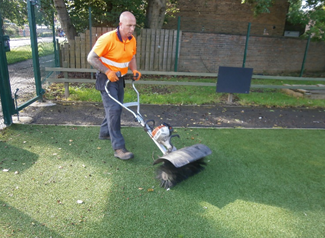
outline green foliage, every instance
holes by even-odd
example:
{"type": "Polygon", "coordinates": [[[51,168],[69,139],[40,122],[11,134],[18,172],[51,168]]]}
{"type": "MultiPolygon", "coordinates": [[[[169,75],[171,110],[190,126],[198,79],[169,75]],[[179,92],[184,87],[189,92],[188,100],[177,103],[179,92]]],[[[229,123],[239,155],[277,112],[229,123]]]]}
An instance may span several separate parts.
{"type": "Polygon", "coordinates": [[[12,22],[20,26],[24,25],[27,21],[27,1],[23,0],[4,0],[0,1],[0,11],[2,18],[7,19],[8,19],[12,22]]]}
{"type": "Polygon", "coordinates": [[[92,27],[117,27],[119,22],[119,15],[124,11],[129,11],[133,13],[137,19],[137,25],[141,27],[144,23],[145,17],[145,13],[146,1],[142,0],[121,0],[117,1],[109,0],[102,0],[86,2],[83,0],[77,0],[73,1],[68,1],[67,9],[70,17],[72,21],[78,32],[82,32],[89,27],[89,7],[91,7],[92,21],[92,27]]]}
{"type": "MultiPolygon", "coordinates": [[[[312,35],[313,39],[325,41],[325,0],[307,0],[303,6],[302,0],[289,0],[290,5],[288,13],[288,21],[293,24],[297,24],[308,25],[310,29],[306,31],[305,35],[312,35]]],[[[273,0],[242,0],[242,3],[250,4],[255,16],[256,16],[262,13],[269,13],[269,9],[273,4],[273,0]]]]}
{"type": "MultiPolygon", "coordinates": [[[[8,19],[13,23],[14,23],[19,26],[23,26],[23,25],[28,23],[27,1],[25,0],[4,0],[0,1],[0,12],[2,16],[4,19],[8,19]]],[[[52,21],[52,15],[53,9],[52,0],[39,0],[35,6],[35,19],[37,23],[37,24],[42,25],[42,24],[46,25],[50,25],[52,21]]]]}
{"type": "Polygon", "coordinates": [[[18,33],[18,28],[15,24],[9,23],[11,24],[5,23],[4,26],[4,34],[6,35],[10,35],[8,36],[12,37],[20,35],[18,33]]]}
{"type": "Polygon", "coordinates": [[[245,3],[250,5],[254,14],[254,16],[258,16],[259,14],[266,13],[270,13],[269,7],[270,8],[272,6],[273,2],[273,0],[241,0],[242,4],[244,4],[245,3]]]}
{"type": "Polygon", "coordinates": [[[53,24],[53,15],[55,11],[52,0],[40,0],[36,6],[35,7],[35,19],[37,24],[40,25],[52,26],[53,24]]]}
{"type": "Polygon", "coordinates": [[[303,5],[301,0],[292,0],[290,6],[288,17],[288,21],[294,24],[299,24],[308,25],[308,29],[305,34],[306,36],[310,35],[313,36],[313,39],[320,40],[325,40],[325,0],[313,1],[308,1],[303,5]]]}

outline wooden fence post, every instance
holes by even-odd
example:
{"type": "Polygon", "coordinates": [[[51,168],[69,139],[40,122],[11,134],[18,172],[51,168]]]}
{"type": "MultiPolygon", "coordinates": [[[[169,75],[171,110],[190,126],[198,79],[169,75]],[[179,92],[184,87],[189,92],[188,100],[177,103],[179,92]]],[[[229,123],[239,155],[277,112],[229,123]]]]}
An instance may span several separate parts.
{"type": "Polygon", "coordinates": [[[74,56],[76,55],[75,48],[75,40],[71,40],[69,43],[70,47],[70,62],[69,67],[71,68],[75,68],[76,57],[74,56]]]}
{"type": "Polygon", "coordinates": [[[81,57],[80,59],[81,53],[80,55],[81,48],[80,41],[80,37],[78,36],[79,37],[75,37],[75,58],[76,56],[75,62],[75,66],[76,68],[80,68],[81,66],[81,57]]]}
{"type": "MultiPolygon", "coordinates": [[[[69,83],[67,82],[64,83],[65,93],[65,98],[67,99],[69,96],[69,83]]],[[[67,80],[68,76],[68,72],[64,71],[63,74],[65,79],[66,78],[67,80]]],[[[65,60],[63,63],[63,67],[66,68],[68,68],[68,64],[65,60]]]]}

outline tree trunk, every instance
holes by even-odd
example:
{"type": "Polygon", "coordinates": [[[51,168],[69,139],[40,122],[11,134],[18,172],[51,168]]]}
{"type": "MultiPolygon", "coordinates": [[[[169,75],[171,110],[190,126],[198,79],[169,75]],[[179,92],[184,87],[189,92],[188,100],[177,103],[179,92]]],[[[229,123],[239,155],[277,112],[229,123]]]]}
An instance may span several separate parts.
{"type": "Polygon", "coordinates": [[[59,20],[68,40],[69,41],[74,40],[74,37],[77,35],[75,27],[72,25],[71,20],[68,13],[64,0],[53,0],[54,4],[55,7],[59,16],[59,20]]]}
{"type": "Polygon", "coordinates": [[[165,16],[166,8],[166,0],[148,0],[147,14],[146,17],[146,27],[152,29],[161,29],[163,25],[165,16]]]}

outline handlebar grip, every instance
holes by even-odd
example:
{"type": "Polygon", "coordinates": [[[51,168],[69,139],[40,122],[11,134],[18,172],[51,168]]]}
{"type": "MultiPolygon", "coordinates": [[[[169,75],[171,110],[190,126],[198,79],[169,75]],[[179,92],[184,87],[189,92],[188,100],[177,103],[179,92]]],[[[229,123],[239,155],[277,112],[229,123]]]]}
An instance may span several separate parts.
{"type": "Polygon", "coordinates": [[[136,75],[133,75],[132,80],[135,81],[136,81],[136,80],[139,76],[139,74],[137,72],[136,75]]]}
{"type": "MultiPolygon", "coordinates": [[[[118,78],[122,77],[121,76],[121,73],[122,72],[118,71],[115,73],[118,78]]],[[[106,88],[107,86],[107,85],[110,81],[109,77],[108,79],[107,77],[106,88]]]]}

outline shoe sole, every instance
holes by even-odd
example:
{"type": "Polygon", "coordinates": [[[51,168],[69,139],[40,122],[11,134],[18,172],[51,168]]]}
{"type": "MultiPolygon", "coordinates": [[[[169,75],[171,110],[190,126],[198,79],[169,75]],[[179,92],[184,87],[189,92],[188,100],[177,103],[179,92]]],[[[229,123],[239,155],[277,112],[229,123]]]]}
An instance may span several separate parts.
{"type": "Polygon", "coordinates": [[[114,156],[115,157],[122,160],[128,160],[134,158],[134,155],[132,154],[130,154],[130,156],[124,158],[118,157],[115,153],[114,156]]]}

